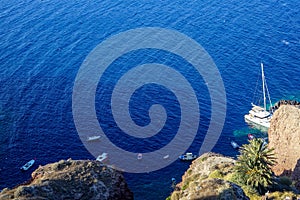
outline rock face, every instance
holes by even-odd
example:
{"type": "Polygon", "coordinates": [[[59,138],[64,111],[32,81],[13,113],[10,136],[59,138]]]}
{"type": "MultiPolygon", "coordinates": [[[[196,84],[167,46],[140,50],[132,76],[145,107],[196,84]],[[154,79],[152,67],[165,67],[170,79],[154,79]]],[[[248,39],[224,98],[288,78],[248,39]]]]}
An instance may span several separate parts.
{"type": "Polygon", "coordinates": [[[171,200],[190,200],[195,199],[199,200],[210,199],[217,199],[230,200],[234,199],[247,200],[250,199],[245,195],[243,190],[237,185],[231,182],[218,178],[219,177],[224,177],[230,174],[232,171],[235,161],[234,159],[222,156],[223,155],[212,153],[206,153],[194,161],[193,162],[182,178],[182,182],[178,184],[176,189],[171,196],[171,200]]]}
{"type": "Polygon", "coordinates": [[[272,169],[276,175],[284,175],[291,176],[292,179],[298,182],[297,184],[297,188],[300,189],[300,109],[295,106],[289,105],[282,106],[274,113],[268,133],[269,141],[269,147],[275,149],[274,152],[277,158],[277,165],[272,169]]]}
{"type": "Polygon", "coordinates": [[[5,188],[0,194],[0,200],[9,199],[16,199],[20,200],[27,199],[47,199],[52,200],[67,199],[74,200],[78,199],[82,200],[87,199],[100,200],[129,200],[133,199],[133,194],[128,188],[126,183],[121,173],[112,168],[97,161],[88,161],[78,160],[74,161],[70,159],[66,161],[64,160],[59,161],[59,162],[40,167],[32,173],[32,179],[25,185],[21,185],[11,190],[5,188]]]}

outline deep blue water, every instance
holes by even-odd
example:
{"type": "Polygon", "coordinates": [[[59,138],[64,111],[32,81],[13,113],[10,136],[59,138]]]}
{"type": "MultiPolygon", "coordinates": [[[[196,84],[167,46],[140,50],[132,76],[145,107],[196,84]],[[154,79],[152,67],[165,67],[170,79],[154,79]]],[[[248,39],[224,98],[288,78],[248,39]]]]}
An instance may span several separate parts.
{"type": "MultiPolygon", "coordinates": [[[[176,30],[192,38],[204,47],[216,64],[224,81],[227,99],[226,119],[222,134],[213,151],[234,157],[236,153],[230,146],[230,140],[233,139],[240,143],[246,143],[246,134],[250,131],[242,116],[250,109],[261,61],[265,62],[265,73],[273,102],[282,98],[300,99],[299,83],[300,69],[300,24],[299,1],[269,0],[263,2],[257,0],[245,2],[234,0],[224,2],[216,1],[183,1],[179,0],[153,1],[120,1],[100,0],[88,1],[26,0],[22,1],[4,0],[0,3],[0,145],[0,188],[11,187],[28,179],[33,169],[25,173],[20,172],[19,167],[32,158],[38,158],[35,167],[67,158],[80,159],[95,159],[81,143],[74,124],[72,112],[72,97],[73,85],[80,66],[89,53],[100,43],[111,36],[133,28],[158,27],[176,30]]],[[[176,98],[168,89],[154,85],[147,85],[138,90],[132,99],[131,109],[135,122],[140,125],[145,125],[150,122],[146,111],[152,103],[163,104],[170,115],[165,128],[166,134],[162,134],[142,142],[124,137],[118,146],[133,152],[146,152],[156,150],[167,144],[174,136],[173,128],[179,125],[180,114],[176,98]]],[[[202,79],[194,76],[187,63],[175,56],[164,52],[134,52],[117,60],[114,65],[132,66],[148,62],[161,62],[176,69],[186,76],[197,93],[201,112],[200,124],[197,136],[189,151],[197,152],[208,127],[210,116],[210,104],[209,95],[202,79]]],[[[124,174],[137,199],[163,199],[169,195],[171,178],[175,177],[179,181],[189,164],[176,161],[171,165],[158,171],[144,174],[124,174]]],[[[97,109],[103,105],[109,107],[110,100],[104,95],[110,91],[98,89],[96,101],[97,116],[100,115],[97,109]]],[[[111,69],[109,79],[114,84],[121,75],[120,71],[111,69]]],[[[102,125],[109,124],[119,131],[112,120],[100,120],[102,125]]],[[[112,137],[113,142],[119,142],[112,137]]]]}

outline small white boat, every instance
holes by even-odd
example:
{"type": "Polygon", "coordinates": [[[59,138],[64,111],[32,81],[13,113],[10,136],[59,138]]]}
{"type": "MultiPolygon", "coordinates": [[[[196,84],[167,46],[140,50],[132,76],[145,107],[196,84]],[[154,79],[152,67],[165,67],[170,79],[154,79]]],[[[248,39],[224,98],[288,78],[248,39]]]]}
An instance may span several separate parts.
{"type": "Polygon", "coordinates": [[[169,158],[169,154],[168,154],[164,156],[163,159],[168,159],[169,158]]]}
{"type": "Polygon", "coordinates": [[[234,149],[239,149],[240,147],[236,142],[232,141],[231,140],[231,144],[234,149]]]}
{"type": "Polygon", "coordinates": [[[107,155],[109,155],[107,153],[103,153],[97,157],[96,160],[100,162],[102,162],[107,159],[107,155]]]}
{"type": "Polygon", "coordinates": [[[87,139],[87,141],[93,141],[98,140],[102,137],[100,136],[89,136],[87,139]]]}
{"type": "Polygon", "coordinates": [[[20,169],[25,171],[29,169],[35,162],[35,159],[33,159],[29,161],[24,165],[20,168],[20,169]]]}
{"type": "Polygon", "coordinates": [[[139,160],[141,160],[143,156],[142,153],[138,153],[137,158],[139,160]]]}
{"type": "Polygon", "coordinates": [[[198,156],[197,155],[193,155],[193,153],[188,153],[184,154],[180,156],[179,157],[180,160],[185,161],[191,161],[197,158],[198,156]]]}
{"type": "Polygon", "coordinates": [[[247,135],[249,140],[252,140],[256,137],[254,135],[249,133],[248,135],[247,135]]]}

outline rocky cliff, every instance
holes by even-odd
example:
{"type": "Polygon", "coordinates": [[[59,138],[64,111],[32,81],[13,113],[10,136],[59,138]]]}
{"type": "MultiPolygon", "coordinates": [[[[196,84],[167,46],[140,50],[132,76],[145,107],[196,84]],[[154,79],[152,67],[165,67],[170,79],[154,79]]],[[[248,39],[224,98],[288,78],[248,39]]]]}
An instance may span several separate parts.
{"type": "Polygon", "coordinates": [[[11,190],[5,188],[0,194],[0,200],[11,199],[16,199],[20,200],[29,199],[47,199],[51,200],[68,199],[77,200],[75,199],[110,200],[129,200],[133,199],[133,194],[128,188],[126,183],[121,173],[112,168],[97,161],[72,160],[70,159],[66,161],[64,160],[59,161],[59,162],[40,167],[32,173],[32,179],[27,184],[21,185],[11,190]]]}
{"type": "Polygon", "coordinates": [[[241,187],[237,185],[232,182],[225,180],[230,179],[235,161],[234,159],[222,156],[223,155],[212,153],[207,153],[193,161],[190,167],[185,173],[182,178],[182,182],[178,184],[176,190],[172,194],[170,198],[172,200],[185,200],[196,199],[200,200],[209,199],[217,199],[230,200],[234,199],[247,200],[249,199],[245,194],[241,187]]]}
{"type": "Polygon", "coordinates": [[[294,181],[298,182],[296,186],[300,190],[300,109],[295,106],[289,105],[282,106],[274,113],[268,133],[269,141],[269,147],[275,149],[275,153],[277,158],[277,165],[273,169],[276,175],[284,175],[291,176],[294,181]]]}
{"type": "MultiPolygon", "coordinates": [[[[178,184],[175,190],[169,198],[172,200],[181,200],[196,199],[200,200],[209,199],[250,199],[256,199],[267,198],[256,194],[244,185],[242,189],[238,184],[234,184],[238,182],[233,169],[236,160],[213,153],[207,153],[196,159],[182,177],[182,182],[178,184]]],[[[273,169],[276,175],[286,175],[291,177],[296,184],[294,185],[300,189],[300,110],[298,105],[281,105],[274,113],[269,131],[269,148],[274,148],[274,152],[277,158],[278,163],[273,169]]],[[[267,195],[269,199],[295,199],[300,197],[296,193],[292,184],[288,178],[284,177],[276,178],[276,180],[270,189],[271,191],[267,195]]]]}

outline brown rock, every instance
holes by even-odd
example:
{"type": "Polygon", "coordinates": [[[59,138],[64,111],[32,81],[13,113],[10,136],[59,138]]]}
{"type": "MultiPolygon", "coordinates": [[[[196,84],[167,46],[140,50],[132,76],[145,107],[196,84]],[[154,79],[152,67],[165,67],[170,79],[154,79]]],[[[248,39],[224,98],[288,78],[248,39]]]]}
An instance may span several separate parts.
{"type": "Polygon", "coordinates": [[[222,173],[222,176],[232,173],[235,161],[234,159],[217,154],[213,153],[206,153],[201,156],[194,161],[193,162],[185,173],[182,178],[182,182],[177,185],[177,190],[174,191],[171,196],[171,200],[176,200],[203,199],[219,199],[230,200],[235,199],[246,200],[250,200],[245,194],[241,187],[231,182],[218,178],[214,178],[213,173],[218,171],[218,172],[222,173]]]}
{"type": "Polygon", "coordinates": [[[298,187],[300,184],[300,109],[294,106],[290,105],[283,105],[274,113],[268,133],[269,139],[269,147],[274,148],[274,152],[277,158],[277,164],[273,168],[273,170],[276,175],[280,175],[291,176],[293,180],[298,181],[298,187]]]}
{"type": "Polygon", "coordinates": [[[129,200],[133,199],[133,193],[129,190],[122,174],[114,169],[97,161],[71,160],[70,159],[66,161],[64,160],[59,161],[59,162],[40,167],[32,173],[32,180],[25,185],[21,185],[11,190],[5,189],[0,194],[0,200],[11,199],[46,199],[50,200],[65,199],[78,199],[85,200],[83,199],[120,200],[129,200]]]}

